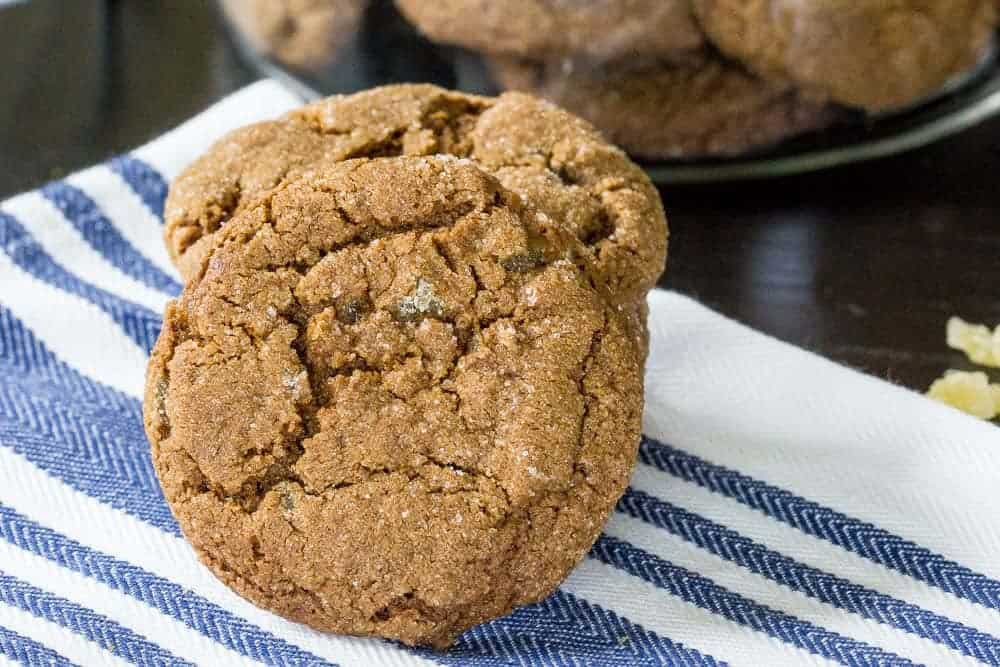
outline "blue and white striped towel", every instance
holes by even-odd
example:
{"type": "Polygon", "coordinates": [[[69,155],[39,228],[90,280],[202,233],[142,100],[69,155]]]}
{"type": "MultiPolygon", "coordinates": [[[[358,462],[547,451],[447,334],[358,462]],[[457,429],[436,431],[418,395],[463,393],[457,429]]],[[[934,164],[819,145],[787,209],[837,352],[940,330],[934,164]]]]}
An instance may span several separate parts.
{"type": "Polygon", "coordinates": [[[265,82],[247,88],[173,132],[135,152],[0,204],[0,657],[32,664],[144,664],[537,665],[817,665],[1000,664],[1000,431],[898,388],[843,368],[735,324],[678,295],[659,291],[650,296],[652,347],[648,368],[645,438],[632,484],[590,555],[549,600],[469,632],[447,653],[413,650],[387,642],[322,635],[267,613],[238,598],[199,565],[164,504],[151,465],[139,407],[145,358],[158,332],[163,304],[181,288],[161,243],[161,214],[168,180],[221,133],[235,126],[277,114],[296,102],[276,84],[265,82]]]}

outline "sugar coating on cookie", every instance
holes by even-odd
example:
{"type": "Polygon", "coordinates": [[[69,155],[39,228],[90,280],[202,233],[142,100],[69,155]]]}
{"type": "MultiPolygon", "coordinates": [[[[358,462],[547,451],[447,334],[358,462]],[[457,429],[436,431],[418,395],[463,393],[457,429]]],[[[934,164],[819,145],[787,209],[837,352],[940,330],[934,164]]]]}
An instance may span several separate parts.
{"type": "Polygon", "coordinates": [[[996,0],[763,0],[693,0],[696,13],[710,39],[720,49],[765,77],[796,82],[843,104],[875,111],[893,109],[911,104],[937,91],[948,79],[972,67],[988,45],[997,23],[996,0]]]}
{"type": "Polygon", "coordinates": [[[337,162],[274,188],[228,223],[179,299],[168,306],[162,331],[149,363],[144,411],[153,460],[171,509],[204,563],[231,588],[263,607],[322,630],[446,646],[463,630],[549,595],[591,546],[626,484],[636,456],[642,408],[642,371],[635,331],[598,284],[587,248],[471,161],[437,157],[394,157],[337,162]]]}
{"type": "Polygon", "coordinates": [[[466,0],[395,0],[401,12],[431,39],[493,54],[538,58],[570,56],[586,57],[600,61],[633,54],[670,59],[700,48],[704,43],[703,33],[694,18],[689,0],[466,0]]]}
{"type": "Polygon", "coordinates": [[[599,68],[570,59],[542,62],[496,57],[490,63],[499,85],[545,98],[590,121],[613,142],[637,156],[652,159],[734,155],[769,146],[787,138],[833,125],[840,115],[834,107],[820,100],[810,99],[785,82],[768,81],[753,75],[737,65],[710,54],[702,54],[683,63],[643,62],[599,68]]]}
{"type": "Polygon", "coordinates": [[[640,302],[662,273],[666,257],[667,225],[659,195],[643,171],[618,148],[607,142],[590,124],[544,101],[517,92],[491,98],[454,93],[429,85],[387,86],[349,96],[334,96],[294,111],[280,120],[256,124],[230,133],[184,171],[171,186],[165,209],[165,236],[168,248],[185,279],[197,272],[214,235],[231,218],[281,182],[350,158],[441,154],[470,159],[537,206],[583,241],[592,255],[597,275],[622,302],[640,302]]]}

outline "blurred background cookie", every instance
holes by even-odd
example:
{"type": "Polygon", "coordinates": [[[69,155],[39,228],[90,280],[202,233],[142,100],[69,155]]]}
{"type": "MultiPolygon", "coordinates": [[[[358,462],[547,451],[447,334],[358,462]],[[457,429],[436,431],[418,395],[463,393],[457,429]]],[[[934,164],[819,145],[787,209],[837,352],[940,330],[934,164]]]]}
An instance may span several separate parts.
{"type": "Polygon", "coordinates": [[[744,0],[693,0],[697,15],[713,44],[754,71],[768,78],[792,81],[843,104],[876,112],[907,106],[937,91],[952,77],[974,66],[986,49],[996,25],[996,3],[992,0],[769,0],[750,2],[744,0]]]}
{"type": "Polygon", "coordinates": [[[333,62],[338,52],[353,40],[359,28],[369,0],[220,0],[224,12],[255,49],[292,67],[304,69],[325,67],[333,62]]]}
{"type": "Polygon", "coordinates": [[[735,155],[766,146],[801,133],[827,127],[844,115],[837,107],[804,95],[791,84],[764,80],[716,56],[707,53],[689,63],[678,64],[651,62],[631,66],[612,64],[597,68],[568,59],[544,62],[493,58],[490,65],[500,86],[524,91],[547,98],[593,123],[612,141],[635,155],[647,159],[663,159],[710,155],[735,155]]]}
{"type": "Polygon", "coordinates": [[[425,34],[434,40],[488,53],[537,58],[573,55],[603,60],[631,53],[670,58],[703,45],[703,35],[693,16],[689,0],[513,0],[500,2],[493,0],[396,0],[398,8],[425,34]]]}
{"type": "MultiPolygon", "coordinates": [[[[239,28],[274,56],[263,68],[279,59],[309,94],[343,93],[387,83],[424,81],[483,95],[514,88],[544,97],[584,117],[633,155],[651,161],[708,159],[711,165],[743,157],[758,162],[788,151],[796,155],[824,153],[835,162],[870,154],[865,147],[891,152],[962,126],[961,105],[974,105],[1000,69],[989,57],[1000,10],[997,0],[539,0],[439,0],[284,0],[280,2],[220,0],[239,20],[239,28]],[[329,54],[333,43],[351,44],[331,68],[305,64],[329,54]],[[809,134],[791,145],[783,140],[809,134]]],[[[831,164],[806,160],[801,164],[831,164]]]]}

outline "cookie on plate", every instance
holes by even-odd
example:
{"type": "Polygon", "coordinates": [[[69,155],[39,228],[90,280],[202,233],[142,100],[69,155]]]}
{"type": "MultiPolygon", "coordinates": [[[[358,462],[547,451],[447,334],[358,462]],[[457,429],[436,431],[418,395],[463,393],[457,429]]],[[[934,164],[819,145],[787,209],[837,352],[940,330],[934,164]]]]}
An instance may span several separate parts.
{"type": "Polygon", "coordinates": [[[606,69],[581,66],[573,60],[541,62],[496,58],[490,64],[501,87],[525,91],[546,98],[593,123],[612,141],[636,156],[651,159],[737,155],[807,132],[831,126],[841,114],[834,107],[820,100],[810,99],[788,84],[763,80],[716,56],[705,54],[684,64],[653,62],[606,69]]]}
{"type": "Polygon", "coordinates": [[[588,247],[597,274],[621,303],[641,302],[664,269],[667,240],[666,221],[659,195],[644,172],[589,124],[547,102],[513,92],[494,99],[454,93],[429,85],[403,85],[379,88],[349,96],[332,97],[301,108],[276,121],[256,124],[228,134],[185,170],[172,184],[165,208],[165,238],[169,252],[186,279],[197,272],[213,239],[230,219],[281,182],[351,158],[443,154],[470,159],[570,231],[588,247]]]}
{"type": "Polygon", "coordinates": [[[694,18],[689,0],[528,0],[495,1],[491,0],[395,0],[401,12],[431,39],[489,53],[536,58],[560,57],[570,55],[601,60],[632,54],[669,58],[697,49],[704,44],[703,33],[694,18]]]}
{"type": "Polygon", "coordinates": [[[763,76],[779,80],[790,80],[843,104],[874,111],[888,110],[910,105],[937,91],[952,77],[972,68],[987,46],[996,26],[996,0],[756,0],[693,0],[699,20],[716,46],[763,76]]]}
{"type": "Polygon", "coordinates": [[[587,248],[471,161],[436,156],[361,159],[327,165],[268,192],[227,224],[202,267],[169,307],[148,368],[144,413],[154,463],[171,509],[204,563],[229,586],[262,607],[322,630],[394,638],[409,644],[447,645],[467,628],[548,596],[589,549],[627,483],[637,452],[643,398],[640,353],[628,324],[596,285],[587,248]]]}
{"type": "Polygon", "coordinates": [[[222,7],[226,15],[247,38],[255,49],[272,56],[284,64],[303,69],[321,68],[334,62],[339,51],[352,42],[361,25],[363,14],[370,0],[222,0],[222,7]]]}

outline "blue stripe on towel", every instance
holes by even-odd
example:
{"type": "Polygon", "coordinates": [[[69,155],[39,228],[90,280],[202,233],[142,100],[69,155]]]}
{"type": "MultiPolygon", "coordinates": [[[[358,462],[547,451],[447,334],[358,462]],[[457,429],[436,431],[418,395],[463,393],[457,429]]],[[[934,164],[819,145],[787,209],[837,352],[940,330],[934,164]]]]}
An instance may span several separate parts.
{"type": "Polygon", "coordinates": [[[45,645],[0,626],[0,654],[25,665],[52,667],[75,667],[71,661],[45,645]]]}
{"type": "Polygon", "coordinates": [[[145,162],[132,155],[123,155],[112,159],[107,163],[107,167],[121,178],[145,204],[158,220],[163,221],[164,205],[168,189],[168,185],[166,181],[158,172],[145,162]]]}
{"type": "Polygon", "coordinates": [[[720,557],[740,565],[754,572],[826,603],[945,645],[988,664],[1000,665],[1000,640],[992,636],[937,614],[801,563],[772,550],[706,518],[640,491],[629,489],[620,501],[618,507],[620,511],[664,529],[720,557]]]}
{"type": "Polygon", "coordinates": [[[72,487],[174,534],[180,534],[177,525],[164,503],[152,466],[142,423],[140,403],[93,382],[59,360],[4,308],[0,307],[0,339],[6,343],[0,351],[0,373],[5,377],[0,386],[0,440],[43,470],[61,479],[72,487]],[[35,359],[27,374],[11,372],[26,367],[28,354],[35,359]],[[108,402],[92,400],[96,396],[108,396],[108,402]],[[19,344],[7,346],[7,340],[19,344]]]}
{"type": "Polygon", "coordinates": [[[209,638],[248,657],[273,665],[326,665],[330,663],[269,633],[180,586],[132,564],[86,547],[57,532],[42,526],[0,503],[0,538],[124,593],[180,621],[209,638]]]}
{"type": "Polygon", "coordinates": [[[694,667],[716,667],[724,664],[714,658],[643,629],[609,611],[565,591],[557,591],[542,602],[519,609],[508,616],[477,627],[463,634],[455,646],[445,653],[423,651],[424,657],[458,667],[470,664],[494,665],[501,664],[565,665],[567,656],[572,655],[582,664],[615,667],[626,665],[655,667],[661,665],[682,665],[694,667]]]}
{"type": "Polygon", "coordinates": [[[868,559],[957,596],[993,609],[1000,609],[1000,582],[990,578],[872,524],[852,517],[779,488],[649,438],[644,438],[640,447],[640,457],[642,461],[663,471],[735,500],[811,535],[821,538],[868,559]]]}
{"type": "Polygon", "coordinates": [[[178,294],[183,286],[156,266],[125,239],[92,199],[76,187],[60,181],[51,183],[40,189],[41,194],[54,204],[92,247],[122,272],[157,290],[172,295],[178,294]]]}
{"type": "Polygon", "coordinates": [[[140,305],[122,299],[79,278],[56,262],[26,230],[11,215],[0,213],[0,247],[20,269],[39,280],[90,302],[109,315],[136,344],[148,354],[160,333],[161,316],[140,305]]]}
{"type": "Polygon", "coordinates": [[[84,404],[98,404],[106,414],[127,414],[134,411],[136,400],[80,373],[55,357],[10,311],[0,304],[0,363],[7,374],[5,379],[20,378],[32,388],[37,384],[56,383],[60,389],[84,404]]]}
{"type": "Polygon", "coordinates": [[[844,636],[780,611],[772,609],[720,586],[704,576],[673,564],[617,538],[601,535],[590,552],[594,557],[644,580],[682,599],[728,619],[815,654],[848,665],[883,666],[888,665],[901,666],[914,664],[908,659],[860,641],[844,636]]]}
{"type": "Polygon", "coordinates": [[[192,664],[175,656],[158,645],[139,635],[130,629],[92,610],[38,588],[0,570],[0,601],[62,626],[97,644],[106,650],[134,664],[145,665],[183,666],[192,664]]]}

